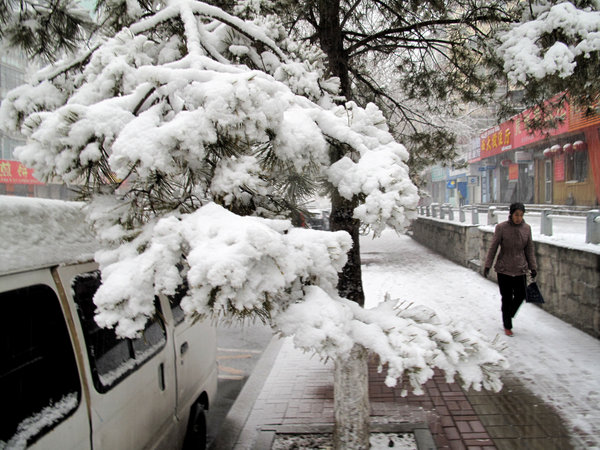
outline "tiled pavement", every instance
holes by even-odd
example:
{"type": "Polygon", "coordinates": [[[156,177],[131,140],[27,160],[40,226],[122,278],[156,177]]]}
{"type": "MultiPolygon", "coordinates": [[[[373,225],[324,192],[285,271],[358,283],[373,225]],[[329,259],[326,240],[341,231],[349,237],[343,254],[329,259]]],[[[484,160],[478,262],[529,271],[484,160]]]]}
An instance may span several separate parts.
{"type": "MultiPolygon", "coordinates": [[[[398,430],[414,431],[416,436],[425,427],[432,442],[425,448],[452,449],[465,449],[566,450],[576,448],[556,413],[524,388],[517,379],[507,378],[503,390],[499,393],[463,391],[458,384],[448,384],[439,372],[425,386],[425,394],[419,396],[411,394],[401,398],[400,390],[385,387],[383,374],[377,373],[375,360],[370,362],[369,369],[369,389],[371,409],[372,428],[383,427],[391,431],[396,423],[398,430]]],[[[324,431],[333,424],[333,363],[325,364],[318,359],[295,349],[290,339],[280,340],[274,339],[269,346],[227,417],[213,446],[212,450],[268,450],[273,434],[294,431],[324,431]]]]}

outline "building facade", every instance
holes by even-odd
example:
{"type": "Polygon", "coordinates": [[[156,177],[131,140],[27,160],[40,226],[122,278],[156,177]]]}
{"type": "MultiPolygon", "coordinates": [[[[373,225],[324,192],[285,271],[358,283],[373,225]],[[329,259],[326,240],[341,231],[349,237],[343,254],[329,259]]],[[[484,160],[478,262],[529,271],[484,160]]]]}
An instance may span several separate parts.
{"type": "MultiPolygon", "coordinates": [[[[16,134],[6,134],[0,131],[0,195],[10,195],[64,199],[72,199],[76,197],[75,192],[67,186],[60,182],[44,183],[37,179],[32,169],[26,167],[15,158],[15,149],[25,142],[23,136],[16,134]]],[[[13,55],[0,55],[0,103],[7,93],[25,82],[25,76],[27,64],[25,58],[13,55]]]]}
{"type": "MultiPolygon", "coordinates": [[[[31,171],[15,160],[14,153],[15,148],[24,142],[21,136],[13,135],[8,135],[0,131],[0,194],[34,196],[34,186],[41,183],[33,177],[31,171]]],[[[0,58],[0,101],[4,98],[7,92],[25,82],[24,75],[25,60],[16,56],[2,55],[0,58]]]]}
{"type": "Polygon", "coordinates": [[[592,113],[587,115],[580,109],[565,103],[560,107],[553,108],[552,113],[558,124],[556,128],[538,131],[530,131],[530,123],[538,118],[541,113],[539,108],[531,108],[490,129],[485,130],[480,137],[479,148],[470,156],[469,164],[481,174],[480,193],[482,203],[508,203],[519,201],[525,203],[575,205],[595,207],[600,203],[600,104],[593,105],[592,113]]]}

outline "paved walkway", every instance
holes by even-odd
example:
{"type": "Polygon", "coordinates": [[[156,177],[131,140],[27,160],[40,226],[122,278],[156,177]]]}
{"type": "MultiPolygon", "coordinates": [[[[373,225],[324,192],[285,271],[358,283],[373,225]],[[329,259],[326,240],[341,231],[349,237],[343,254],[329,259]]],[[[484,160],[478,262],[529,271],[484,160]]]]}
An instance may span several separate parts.
{"type": "MultiPolygon", "coordinates": [[[[386,387],[383,374],[377,373],[375,360],[369,363],[369,386],[372,426],[375,431],[413,431],[425,428],[429,430],[437,449],[465,449],[566,450],[576,448],[557,414],[524,388],[516,379],[504,379],[505,386],[500,393],[463,391],[458,384],[447,384],[444,377],[438,373],[425,385],[425,395],[400,397],[400,390],[386,387]]],[[[213,446],[212,450],[268,450],[276,433],[305,433],[329,431],[333,422],[333,363],[324,364],[319,360],[294,348],[291,340],[274,338],[227,417],[213,446]]]]}
{"type": "MultiPolygon", "coordinates": [[[[463,391],[458,384],[448,384],[439,372],[424,387],[425,395],[401,397],[400,390],[386,387],[383,374],[377,373],[375,359],[370,362],[369,388],[372,431],[413,431],[420,449],[491,449],[540,450],[599,449],[595,445],[583,444],[584,438],[563,422],[550,403],[546,403],[528,389],[521,381],[528,378],[526,361],[539,366],[539,370],[550,379],[563,376],[555,366],[561,355],[535,344],[541,341],[534,331],[558,328],[556,336],[571,336],[568,325],[551,318],[552,326],[547,328],[536,309],[520,313],[520,326],[533,322],[514,338],[507,341],[512,356],[526,348],[534,353],[523,353],[514,368],[503,377],[504,387],[500,393],[463,391]]],[[[211,450],[268,450],[277,434],[330,431],[333,423],[333,363],[322,363],[318,358],[295,349],[290,339],[273,338],[226,418],[211,450]]],[[[432,273],[455,281],[444,284],[446,293],[455,309],[462,300],[463,307],[470,311],[462,297],[488,298],[498,292],[490,282],[467,270],[440,257],[405,242],[401,252],[394,248],[394,258],[372,248],[364,258],[367,269],[382,260],[402,272],[404,286],[422,284],[428,280],[428,287],[439,292],[440,288],[433,280],[432,273]],[[460,283],[471,285],[468,292],[461,291],[460,283]]],[[[594,401],[577,406],[571,404],[579,397],[552,390],[566,411],[576,411],[593,424],[599,413],[594,401]]],[[[572,357],[577,350],[589,355],[590,361],[571,365],[571,373],[584,384],[594,372],[587,374],[586,365],[594,364],[600,345],[597,340],[591,339],[586,349],[571,350],[572,357]]],[[[391,280],[371,274],[370,284],[388,290],[386,283],[398,282],[397,277],[391,280]]],[[[499,321],[498,306],[494,303],[492,317],[499,321]]],[[[493,330],[500,325],[483,324],[484,328],[493,330]]],[[[555,341],[545,336],[547,348],[555,341]]],[[[547,380],[539,380],[545,385],[551,386],[547,380]]],[[[596,435],[590,442],[599,442],[596,435]]],[[[415,293],[405,292],[408,298],[415,293]]]]}

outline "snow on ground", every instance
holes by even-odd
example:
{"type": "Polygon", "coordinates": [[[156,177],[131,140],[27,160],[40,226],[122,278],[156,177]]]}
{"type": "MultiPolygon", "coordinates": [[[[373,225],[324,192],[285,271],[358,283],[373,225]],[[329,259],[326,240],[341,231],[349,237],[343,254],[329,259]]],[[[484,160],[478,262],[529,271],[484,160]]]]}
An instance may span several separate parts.
{"type": "Polygon", "coordinates": [[[511,365],[509,371],[546,403],[554,407],[575,434],[586,435],[587,448],[600,448],[600,341],[575,328],[534,305],[524,303],[513,322],[515,337],[504,337],[500,309],[500,295],[496,284],[473,271],[452,262],[416,242],[406,235],[399,236],[392,231],[385,231],[380,239],[362,238],[361,251],[363,262],[363,279],[367,307],[375,306],[388,291],[392,297],[428,306],[438,312],[441,317],[459,322],[469,322],[491,339],[500,339],[506,346],[505,354],[511,365]]]}

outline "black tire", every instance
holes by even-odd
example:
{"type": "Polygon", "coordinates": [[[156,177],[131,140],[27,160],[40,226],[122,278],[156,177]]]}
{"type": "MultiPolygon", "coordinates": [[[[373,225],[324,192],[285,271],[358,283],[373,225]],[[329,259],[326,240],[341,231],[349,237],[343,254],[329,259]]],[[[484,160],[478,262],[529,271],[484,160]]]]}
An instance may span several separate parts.
{"type": "Polygon", "coordinates": [[[206,450],[207,446],[207,425],[205,412],[203,406],[199,404],[195,404],[192,408],[190,415],[186,437],[184,443],[184,450],[206,450]]]}

